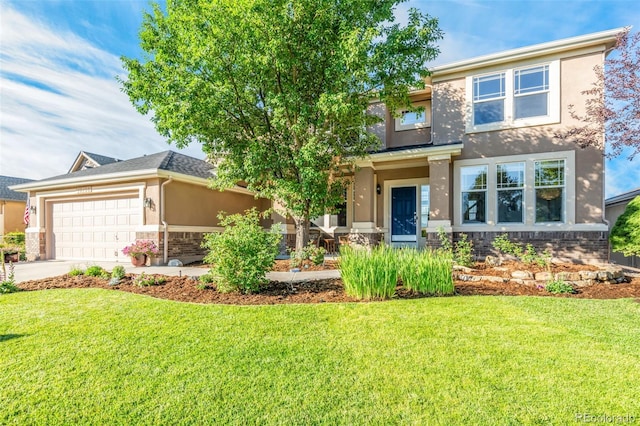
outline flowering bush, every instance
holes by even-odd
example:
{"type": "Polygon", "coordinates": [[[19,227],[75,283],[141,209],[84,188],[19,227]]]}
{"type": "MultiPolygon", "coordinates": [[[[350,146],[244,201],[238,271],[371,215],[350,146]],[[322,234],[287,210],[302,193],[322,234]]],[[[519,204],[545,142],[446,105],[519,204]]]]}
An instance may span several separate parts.
{"type": "Polygon", "coordinates": [[[156,256],[159,254],[159,250],[157,246],[154,241],[148,240],[136,240],[133,244],[126,246],[122,251],[123,254],[132,258],[139,256],[137,255],[156,256]]]}

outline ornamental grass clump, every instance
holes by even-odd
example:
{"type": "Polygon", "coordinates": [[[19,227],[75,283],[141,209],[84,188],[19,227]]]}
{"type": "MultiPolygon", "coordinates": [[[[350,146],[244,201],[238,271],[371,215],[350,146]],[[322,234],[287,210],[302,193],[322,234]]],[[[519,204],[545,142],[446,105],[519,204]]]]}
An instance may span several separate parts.
{"type": "Polygon", "coordinates": [[[406,248],[398,251],[399,263],[399,274],[404,287],[411,291],[421,294],[430,295],[449,295],[454,293],[454,283],[452,273],[453,258],[449,252],[442,250],[433,251],[429,249],[419,250],[412,248],[406,248]]]}
{"type": "Polygon", "coordinates": [[[346,293],[350,296],[360,299],[383,299],[392,297],[395,293],[398,275],[398,259],[394,249],[381,245],[370,249],[346,247],[341,247],[340,254],[340,270],[346,293]]]}

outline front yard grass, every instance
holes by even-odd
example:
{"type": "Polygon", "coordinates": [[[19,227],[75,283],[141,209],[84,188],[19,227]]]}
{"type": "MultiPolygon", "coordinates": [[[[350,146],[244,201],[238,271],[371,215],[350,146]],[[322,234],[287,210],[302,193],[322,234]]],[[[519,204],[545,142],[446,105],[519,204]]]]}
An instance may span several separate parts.
{"type": "Polygon", "coordinates": [[[488,424],[573,424],[579,414],[640,417],[638,382],[640,375],[640,304],[630,300],[586,300],[526,297],[454,297],[395,301],[379,303],[260,306],[194,305],[99,289],[78,289],[25,292],[0,296],[0,424],[488,424]]]}

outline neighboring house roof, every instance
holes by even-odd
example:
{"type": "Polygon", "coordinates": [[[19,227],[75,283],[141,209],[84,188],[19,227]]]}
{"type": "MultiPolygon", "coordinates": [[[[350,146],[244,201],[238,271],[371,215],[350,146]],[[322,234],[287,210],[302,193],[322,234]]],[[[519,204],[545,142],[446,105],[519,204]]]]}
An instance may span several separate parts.
{"type": "Polygon", "coordinates": [[[81,151],[76,158],[76,159],[67,173],[70,173],[88,168],[93,168],[120,161],[122,161],[113,157],[104,156],[99,154],[91,153],[85,151],[81,151]]]}
{"type": "Polygon", "coordinates": [[[608,206],[629,201],[640,195],[640,187],[633,190],[610,198],[605,200],[605,206],[608,206]]]}
{"type": "Polygon", "coordinates": [[[21,178],[5,176],[0,176],[0,200],[23,201],[27,201],[27,194],[9,189],[9,185],[10,186],[16,185],[24,183],[32,182],[34,180],[21,178]]]}
{"type": "MultiPolygon", "coordinates": [[[[135,178],[170,177],[180,180],[206,185],[209,178],[214,176],[214,166],[205,161],[169,150],[158,153],[121,161],[114,162],[93,168],[89,168],[17,186],[13,188],[20,191],[35,190],[44,188],[76,186],[89,184],[128,180],[135,178]]],[[[231,188],[230,191],[249,192],[241,187],[231,188]]]]}

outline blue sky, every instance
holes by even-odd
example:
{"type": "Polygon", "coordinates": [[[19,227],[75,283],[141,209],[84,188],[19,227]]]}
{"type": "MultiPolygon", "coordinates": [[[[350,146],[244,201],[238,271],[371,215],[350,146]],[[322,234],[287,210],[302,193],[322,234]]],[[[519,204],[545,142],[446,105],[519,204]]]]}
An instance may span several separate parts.
{"type": "MultiPolygon", "coordinates": [[[[137,35],[142,18],[142,11],[148,8],[148,0],[0,0],[0,174],[37,179],[66,173],[79,151],[83,150],[124,159],[169,149],[177,150],[157,134],[148,118],[138,114],[121,91],[115,75],[124,76],[119,56],[141,56],[137,35]]],[[[442,53],[434,64],[442,64],[509,49],[630,25],[640,31],[640,9],[635,1],[495,1],[461,0],[433,1],[415,0],[400,4],[396,14],[401,21],[409,7],[416,7],[438,18],[446,37],[439,44],[442,53]]],[[[630,163],[625,157],[607,162],[606,195],[613,196],[640,186],[640,158],[630,163]]],[[[203,158],[200,146],[194,144],[181,152],[203,158]]]]}

